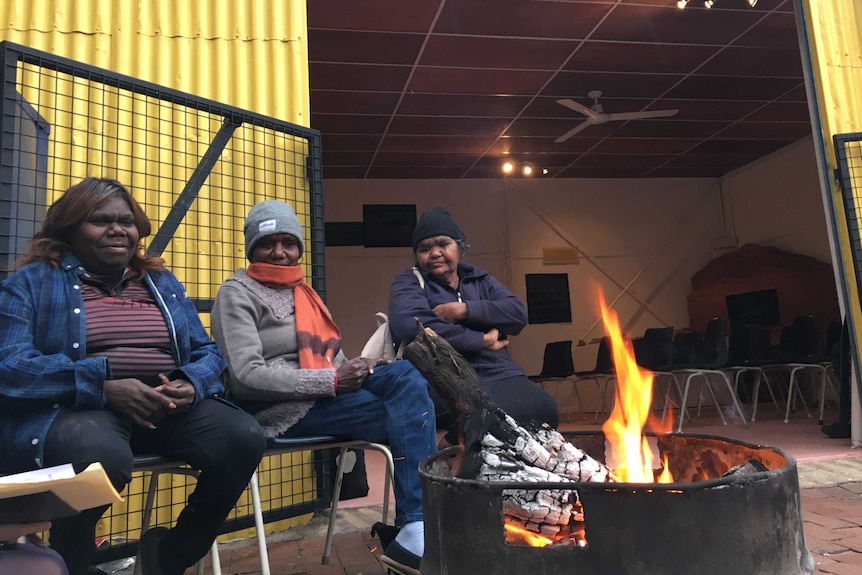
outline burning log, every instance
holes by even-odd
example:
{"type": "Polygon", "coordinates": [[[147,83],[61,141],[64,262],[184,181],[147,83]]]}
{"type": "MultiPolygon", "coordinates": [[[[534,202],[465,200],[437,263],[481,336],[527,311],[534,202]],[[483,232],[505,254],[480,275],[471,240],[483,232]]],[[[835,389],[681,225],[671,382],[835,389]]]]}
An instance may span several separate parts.
{"type": "MultiPolygon", "coordinates": [[[[604,482],[615,480],[612,472],[603,464],[569,442],[559,433],[545,424],[534,426],[530,429],[520,426],[485,395],[476,372],[450,344],[420,324],[420,333],[405,349],[405,356],[423,375],[457,415],[463,441],[463,460],[453,474],[461,478],[529,484],[555,482],[559,483],[604,482]]],[[[525,529],[553,538],[579,530],[578,524],[583,523],[583,512],[575,485],[572,489],[506,489],[503,493],[503,512],[507,519],[525,529]]]]}

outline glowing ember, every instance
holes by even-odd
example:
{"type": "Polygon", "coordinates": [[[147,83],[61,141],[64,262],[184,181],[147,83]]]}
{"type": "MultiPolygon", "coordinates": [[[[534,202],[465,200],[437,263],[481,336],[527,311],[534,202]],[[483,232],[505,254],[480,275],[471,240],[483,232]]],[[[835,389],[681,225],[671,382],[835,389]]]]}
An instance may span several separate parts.
{"type": "Polygon", "coordinates": [[[607,308],[603,295],[599,290],[599,303],[606,332],[610,338],[616,377],[616,395],[613,409],[607,421],[603,424],[602,429],[610,444],[612,457],[619,467],[613,471],[622,482],[646,483],[672,483],[673,479],[668,469],[667,462],[663,461],[663,471],[655,478],[653,467],[654,455],[642,431],[645,425],[654,431],[661,431],[657,421],[650,412],[652,401],[653,373],[637,365],[631,342],[623,337],[616,313],[607,308]]]}
{"type": "Polygon", "coordinates": [[[538,547],[543,547],[551,544],[554,540],[542,535],[506,521],[504,525],[506,532],[506,544],[521,543],[529,546],[538,547]]]}

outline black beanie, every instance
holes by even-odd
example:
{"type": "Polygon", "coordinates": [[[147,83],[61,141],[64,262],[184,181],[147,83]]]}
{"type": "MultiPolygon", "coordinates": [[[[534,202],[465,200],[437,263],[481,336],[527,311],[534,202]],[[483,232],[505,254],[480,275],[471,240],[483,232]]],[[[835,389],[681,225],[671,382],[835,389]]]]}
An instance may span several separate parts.
{"type": "Polygon", "coordinates": [[[426,211],[422,213],[416,226],[413,232],[412,240],[414,253],[416,252],[418,244],[424,239],[441,235],[448,236],[456,240],[465,240],[465,237],[449,212],[443,208],[438,206],[426,211]]]}

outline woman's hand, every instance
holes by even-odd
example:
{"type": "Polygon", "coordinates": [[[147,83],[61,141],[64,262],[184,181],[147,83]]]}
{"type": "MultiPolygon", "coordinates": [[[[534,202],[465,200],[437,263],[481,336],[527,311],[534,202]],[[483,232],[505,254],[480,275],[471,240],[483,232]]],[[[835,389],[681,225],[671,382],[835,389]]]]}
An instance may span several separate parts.
{"type": "Polygon", "coordinates": [[[184,412],[191,408],[196,396],[196,391],[193,385],[189,381],[182,379],[170,380],[163,374],[158,374],[163,385],[155,388],[174,402],[176,408],[167,412],[170,415],[184,412]]]}
{"type": "Polygon", "coordinates": [[[28,523],[20,523],[0,524],[0,541],[7,542],[14,542],[20,537],[43,531],[49,530],[52,524],[48,521],[28,523]]]}
{"type": "Polygon", "coordinates": [[[466,320],[468,316],[467,304],[462,302],[450,302],[435,306],[432,311],[437,315],[452,325],[466,320]]]}
{"type": "Polygon", "coordinates": [[[359,389],[367,376],[372,373],[375,366],[380,364],[377,360],[368,358],[354,358],[343,363],[336,368],[337,382],[336,393],[350,392],[359,389]]]}
{"type": "Polygon", "coordinates": [[[488,350],[495,351],[505,348],[509,343],[508,339],[500,340],[500,333],[497,328],[493,328],[483,335],[483,348],[488,350]]]}
{"type": "Polygon", "coordinates": [[[146,420],[161,409],[167,411],[176,409],[176,404],[173,399],[160,391],[163,386],[152,388],[137,379],[131,378],[112,380],[105,380],[104,387],[107,406],[111,410],[128,417],[133,423],[149,429],[155,429],[155,425],[146,420]]]}

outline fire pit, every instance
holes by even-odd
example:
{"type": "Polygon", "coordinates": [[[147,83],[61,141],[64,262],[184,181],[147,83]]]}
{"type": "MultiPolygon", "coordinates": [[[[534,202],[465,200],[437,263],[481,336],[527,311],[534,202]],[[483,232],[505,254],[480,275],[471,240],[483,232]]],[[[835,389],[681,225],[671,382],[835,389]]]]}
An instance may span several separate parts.
{"type": "MultiPolygon", "coordinates": [[[[419,473],[423,477],[426,545],[422,566],[423,575],[567,574],[590,575],[810,575],[816,569],[804,541],[796,462],[778,449],[697,434],[649,435],[657,445],[661,459],[667,461],[674,479],[673,483],[525,483],[461,479],[449,474],[458,450],[454,447],[436,454],[422,462],[419,473]],[[521,543],[507,543],[503,515],[504,490],[569,490],[575,492],[583,511],[583,539],[577,544],[536,547],[521,543]],[[749,464],[753,460],[762,463],[766,470],[757,470],[749,464]]],[[[566,439],[604,464],[606,439],[601,432],[565,433],[566,439]]]]}

